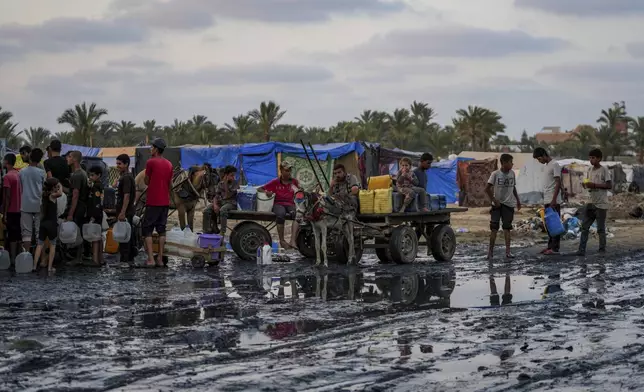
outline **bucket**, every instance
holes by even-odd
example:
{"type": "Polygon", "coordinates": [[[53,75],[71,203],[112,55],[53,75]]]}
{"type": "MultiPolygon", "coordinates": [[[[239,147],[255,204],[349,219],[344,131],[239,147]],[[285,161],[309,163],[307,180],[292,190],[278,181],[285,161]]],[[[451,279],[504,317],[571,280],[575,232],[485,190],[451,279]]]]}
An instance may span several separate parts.
{"type": "Polygon", "coordinates": [[[272,212],[273,207],[275,198],[275,195],[270,196],[272,197],[267,197],[265,193],[258,192],[256,196],[256,202],[257,208],[255,209],[259,212],[272,212]]]}
{"type": "MultiPolygon", "coordinates": [[[[200,234],[198,240],[198,245],[200,248],[205,249],[210,247],[215,248],[219,248],[224,238],[220,235],[214,234],[200,234]]],[[[222,252],[213,252],[211,255],[211,260],[222,260],[222,252]]]]}

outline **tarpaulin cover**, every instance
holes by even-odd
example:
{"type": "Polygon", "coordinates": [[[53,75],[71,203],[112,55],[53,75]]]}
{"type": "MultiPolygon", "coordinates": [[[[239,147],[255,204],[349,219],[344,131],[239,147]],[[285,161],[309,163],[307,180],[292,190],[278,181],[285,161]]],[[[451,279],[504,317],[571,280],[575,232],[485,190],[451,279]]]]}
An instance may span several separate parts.
{"type": "MultiPolygon", "coordinates": [[[[292,143],[269,142],[263,143],[246,144],[241,147],[241,155],[261,155],[271,153],[285,153],[302,157],[306,157],[305,151],[300,144],[292,143]]],[[[312,145],[319,160],[334,159],[356,151],[360,155],[364,152],[364,148],[360,142],[352,142],[350,143],[332,143],[321,145],[312,145]]],[[[307,151],[312,159],[311,152],[307,145],[307,151]]]]}
{"type": "Polygon", "coordinates": [[[187,169],[195,165],[203,165],[204,163],[208,163],[214,168],[221,168],[231,164],[239,169],[239,162],[240,146],[230,145],[232,146],[191,147],[181,147],[181,164],[183,169],[187,169]]]}
{"type": "Polygon", "coordinates": [[[464,161],[469,159],[458,158],[460,159],[448,160],[432,163],[431,167],[427,172],[428,181],[426,190],[430,194],[445,194],[447,203],[456,203],[459,199],[459,187],[457,181],[457,177],[458,161],[464,161]]]}
{"type": "Polygon", "coordinates": [[[101,151],[101,148],[94,147],[78,146],[79,145],[61,144],[61,155],[65,155],[70,151],[80,151],[83,156],[92,157],[97,157],[101,151]]]}
{"type": "Polygon", "coordinates": [[[254,186],[261,186],[273,179],[277,177],[277,159],[276,154],[266,154],[264,155],[250,155],[242,157],[242,165],[247,184],[254,186]]]}

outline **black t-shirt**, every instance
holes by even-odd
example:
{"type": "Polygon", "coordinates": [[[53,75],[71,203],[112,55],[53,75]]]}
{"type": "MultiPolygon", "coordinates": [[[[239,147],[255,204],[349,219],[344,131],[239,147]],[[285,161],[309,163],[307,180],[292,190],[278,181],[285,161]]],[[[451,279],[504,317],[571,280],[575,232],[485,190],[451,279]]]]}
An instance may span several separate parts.
{"type": "Polygon", "coordinates": [[[135,179],[131,173],[128,172],[121,175],[118,182],[117,188],[117,192],[116,213],[119,214],[123,206],[124,198],[126,194],[130,194],[129,205],[127,206],[126,213],[127,216],[135,216],[135,206],[134,204],[136,192],[135,179]]]}
{"type": "Polygon", "coordinates": [[[51,172],[52,176],[60,181],[63,187],[68,188],[70,187],[69,181],[71,173],[70,167],[68,165],[66,159],[60,156],[56,156],[48,159],[44,162],[44,168],[46,172],[51,172]]]}
{"type": "Polygon", "coordinates": [[[70,187],[70,194],[68,198],[68,202],[67,209],[70,210],[73,198],[73,190],[78,189],[79,193],[78,206],[86,206],[88,197],[89,190],[88,179],[86,172],[81,169],[72,173],[69,179],[70,187]]]}
{"type": "Polygon", "coordinates": [[[91,185],[88,197],[88,209],[87,214],[88,218],[94,218],[95,223],[102,224],[103,214],[102,200],[103,192],[103,187],[100,182],[96,182],[91,185]]]}
{"type": "Polygon", "coordinates": [[[55,228],[57,225],[57,218],[58,220],[57,211],[57,204],[51,201],[49,197],[48,197],[42,201],[41,225],[44,224],[53,225],[55,228]]]}

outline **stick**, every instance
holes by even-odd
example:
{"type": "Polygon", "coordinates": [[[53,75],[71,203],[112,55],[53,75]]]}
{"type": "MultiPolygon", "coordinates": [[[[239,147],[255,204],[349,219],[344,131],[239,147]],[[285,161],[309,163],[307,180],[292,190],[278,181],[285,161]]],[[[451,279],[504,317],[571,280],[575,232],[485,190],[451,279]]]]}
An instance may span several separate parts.
{"type": "Polygon", "coordinates": [[[303,141],[304,140],[300,140],[301,144],[304,149],[306,156],[307,159],[310,165],[314,175],[321,189],[323,189],[322,184],[315,170],[315,168],[312,162],[305,145],[303,141]]]}
{"type": "Polygon", "coordinates": [[[310,142],[308,145],[311,150],[316,161],[317,162],[321,172],[329,188],[330,188],[330,183],[327,177],[326,178],[326,174],[322,167],[320,162],[314,149],[310,142]]]}

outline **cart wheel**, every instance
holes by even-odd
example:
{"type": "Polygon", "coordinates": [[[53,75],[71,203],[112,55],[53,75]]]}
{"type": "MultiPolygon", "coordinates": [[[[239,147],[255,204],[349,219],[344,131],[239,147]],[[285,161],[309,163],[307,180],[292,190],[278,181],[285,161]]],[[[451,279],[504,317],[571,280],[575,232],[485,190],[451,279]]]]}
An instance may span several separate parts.
{"type": "Polygon", "coordinates": [[[310,226],[306,226],[300,228],[296,241],[297,248],[301,255],[307,259],[316,259],[315,251],[314,238],[312,230],[310,226]]]}
{"type": "MultiPolygon", "coordinates": [[[[349,244],[347,239],[341,234],[339,234],[339,240],[336,236],[336,241],[332,243],[335,247],[332,257],[330,253],[328,256],[330,261],[343,264],[348,264],[349,244]]],[[[359,263],[362,257],[363,252],[363,248],[359,238],[354,238],[354,242],[355,264],[359,263]]],[[[327,242],[330,240],[328,238],[327,242]]]]}
{"type": "Polygon", "coordinates": [[[417,255],[418,249],[418,238],[414,229],[409,226],[398,226],[393,231],[389,243],[389,250],[391,254],[391,257],[394,262],[399,264],[408,263],[413,263],[417,255]]]}
{"type": "MultiPolygon", "coordinates": [[[[389,248],[377,248],[375,249],[377,257],[380,261],[380,263],[384,264],[391,263],[392,260],[391,255],[389,248]]],[[[384,244],[388,244],[390,242],[385,239],[381,238],[376,238],[374,243],[380,245],[384,244]]]]}
{"type": "Polygon", "coordinates": [[[234,228],[235,235],[232,237],[231,246],[232,248],[239,258],[246,261],[252,261],[256,259],[257,249],[267,243],[272,244],[272,238],[266,228],[256,223],[247,221],[239,224],[234,228]]]}
{"type": "Polygon", "coordinates": [[[418,295],[419,291],[419,279],[418,275],[414,273],[415,274],[404,275],[394,279],[391,291],[391,300],[396,303],[409,304],[413,303],[418,295]]]}
{"type": "Polygon", "coordinates": [[[436,261],[443,262],[451,261],[456,249],[456,238],[453,230],[448,224],[442,224],[435,227],[431,234],[430,241],[432,253],[436,261]]]}
{"type": "Polygon", "coordinates": [[[196,269],[203,268],[205,265],[205,257],[202,255],[196,255],[191,258],[191,263],[192,267],[196,269]]]}

